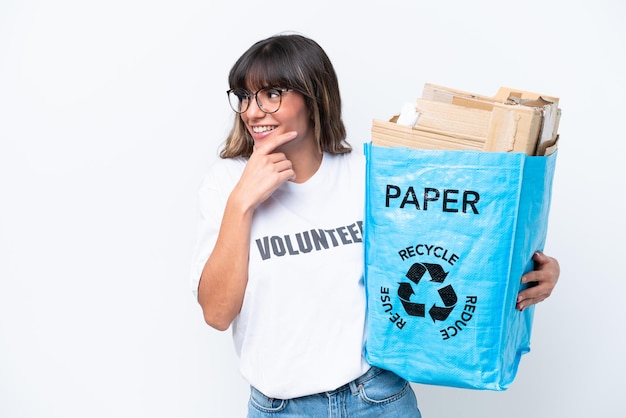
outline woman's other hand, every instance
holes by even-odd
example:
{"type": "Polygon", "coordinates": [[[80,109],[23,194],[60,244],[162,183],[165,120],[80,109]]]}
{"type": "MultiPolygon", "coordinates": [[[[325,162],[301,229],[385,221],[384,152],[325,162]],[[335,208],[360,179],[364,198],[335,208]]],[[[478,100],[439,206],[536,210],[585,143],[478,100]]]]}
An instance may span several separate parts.
{"type": "Polygon", "coordinates": [[[518,293],[516,308],[521,311],[530,306],[538,303],[544,300],[550,296],[557,283],[560,273],[560,267],[558,262],[555,258],[547,256],[541,252],[536,252],[533,257],[535,264],[535,269],[522,276],[521,283],[531,285],[518,293]]]}

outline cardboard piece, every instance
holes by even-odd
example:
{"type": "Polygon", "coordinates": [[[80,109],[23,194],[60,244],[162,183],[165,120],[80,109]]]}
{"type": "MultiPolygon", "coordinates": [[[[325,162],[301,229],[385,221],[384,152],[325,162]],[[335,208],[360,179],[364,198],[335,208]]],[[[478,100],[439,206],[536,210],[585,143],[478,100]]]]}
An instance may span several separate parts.
{"type": "Polygon", "coordinates": [[[374,120],[372,128],[372,141],[374,145],[391,146],[402,146],[427,149],[475,150],[495,152],[522,152],[528,155],[544,155],[548,149],[555,146],[558,138],[558,127],[561,114],[557,97],[504,87],[491,97],[427,83],[424,87],[421,98],[416,99],[416,106],[419,118],[413,127],[394,126],[400,115],[396,115],[388,121],[374,120]]]}

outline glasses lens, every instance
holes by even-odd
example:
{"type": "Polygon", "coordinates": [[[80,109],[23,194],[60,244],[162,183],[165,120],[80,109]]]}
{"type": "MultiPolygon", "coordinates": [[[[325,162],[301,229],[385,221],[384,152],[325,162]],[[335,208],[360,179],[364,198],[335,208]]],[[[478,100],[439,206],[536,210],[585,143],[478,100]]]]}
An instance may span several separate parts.
{"type": "Polygon", "coordinates": [[[277,111],[280,107],[281,103],[282,91],[276,88],[264,88],[257,93],[257,99],[259,106],[264,112],[269,113],[273,113],[277,111]]]}
{"type": "Polygon", "coordinates": [[[246,112],[249,102],[250,93],[248,91],[241,89],[228,90],[228,95],[229,103],[231,107],[235,112],[239,113],[246,112]]]}

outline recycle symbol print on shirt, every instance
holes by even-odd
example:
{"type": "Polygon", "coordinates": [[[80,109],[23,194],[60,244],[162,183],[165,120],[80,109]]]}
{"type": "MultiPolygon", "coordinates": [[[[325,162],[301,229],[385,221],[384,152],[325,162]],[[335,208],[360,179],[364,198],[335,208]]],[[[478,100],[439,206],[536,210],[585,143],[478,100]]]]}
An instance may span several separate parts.
{"type": "MultiPolygon", "coordinates": [[[[407,272],[406,276],[411,282],[399,282],[398,295],[407,314],[411,316],[422,317],[426,317],[426,304],[411,300],[415,299],[419,301],[419,296],[422,288],[430,288],[430,286],[419,285],[427,272],[430,277],[430,282],[437,283],[443,283],[448,274],[439,264],[425,263],[414,263],[407,272]]],[[[457,297],[456,293],[451,285],[445,285],[437,290],[440,298],[441,304],[435,303],[429,308],[428,313],[434,322],[446,320],[454,308],[457,301],[457,297]]],[[[431,289],[423,289],[427,291],[431,289]]]]}

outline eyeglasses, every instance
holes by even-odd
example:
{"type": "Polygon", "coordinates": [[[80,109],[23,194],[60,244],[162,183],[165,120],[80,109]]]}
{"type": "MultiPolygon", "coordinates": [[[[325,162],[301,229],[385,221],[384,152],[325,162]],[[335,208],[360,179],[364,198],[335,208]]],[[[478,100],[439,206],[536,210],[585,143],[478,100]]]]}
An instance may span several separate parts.
{"type": "Polygon", "coordinates": [[[282,94],[286,92],[293,91],[292,89],[271,87],[265,87],[260,89],[256,92],[252,93],[244,89],[231,89],[227,91],[230,106],[236,113],[240,114],[246,112],[249,107],[252,96],[255,97],[258,106],[264,113],[274,113],[278,111],[281,105],[282,99],[282,94]]]}

